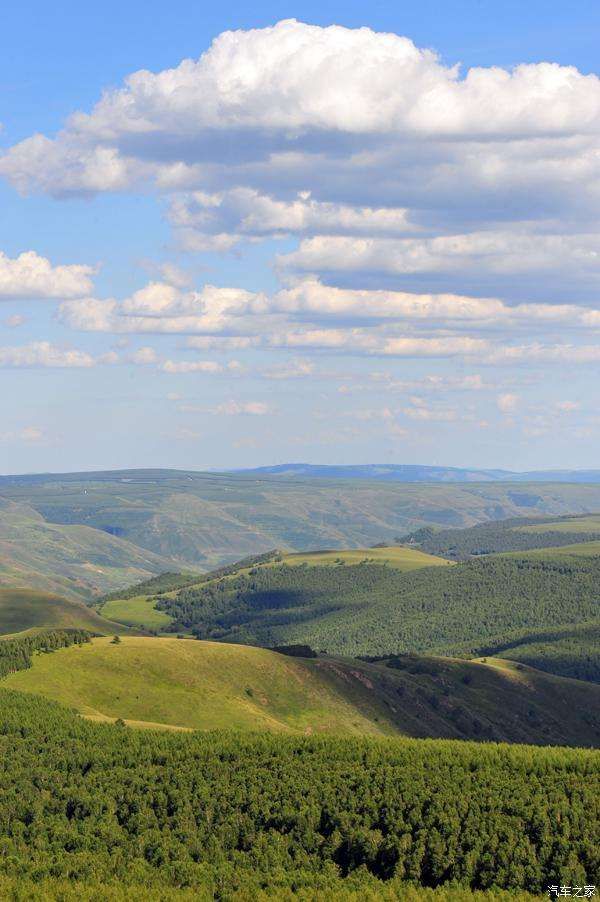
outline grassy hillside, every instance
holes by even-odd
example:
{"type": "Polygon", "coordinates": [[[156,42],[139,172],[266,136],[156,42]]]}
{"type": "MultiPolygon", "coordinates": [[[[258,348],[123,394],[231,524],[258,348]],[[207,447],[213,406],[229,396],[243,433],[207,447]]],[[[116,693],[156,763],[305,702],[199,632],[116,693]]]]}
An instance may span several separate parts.
{"type": "Polygon", "coordinates": [[[158,470],[0,478],[0,498],[30,506],[50,523],[87,526],[132,543],[171,561],[160,569],[210,568],[278,547],[289,551],[368,547],[382,541],[389,542],[422,526],[463,527],[507,517],[551,516],[600,510],[600,485],[524,483],[423,484],[242,474],[218,474],[158,470]]]}
{"type": "Polygon", "coordinates": [[[331,684],[302,661],[258,648],[173,639],[127,638],[116,646],[108,639],[95,639],[89,646],[63,650],[37,658],[32,669],[11,675],[2,683],[10,688],[41,694],[76,708],[82,713],[103,719],[120,717],[130,722],[204,729],[226,728],[304,732],[392,733],[392,728],[376,705],[374,715],[365,716],[331,684]],[[381,727],[374,721],[378,713],[382,714],[381,727]]]}
{"type": "MultiPolygon", "coordinates": [[[[527,557],[533,560],[548,560],[557,561],[574,557],[587,557],[600,558],[600,540],[590,541],[582,540],[574,544],[566,544],[559,547],[548,547],[536,548],[527,552],[527,557]]],[[[522,557],[522,552],[508,552],[505,556],[522,557]]]]}
{"type": "Polygon", "coordinates": [[[376,547],[367,549],[336,550],[294,553],[279,557],[278,562],[294,566],[305,564],[312,566],[323,566],[327,565],[373,563],[386,564],[398,570],[405,572],[431,566],[442,566],[448,564],[447,560],[423,552],[417,549],[410,548],[403,546],[376,547]]]}
{"type": "Polygon", "coordinates": [[[552,521],[546,521],[542,524],[533,523],[516,527],[517,531],[528,533],[544,532],[542,533],[554,532],[574,534],[591,533],[600,535],[600,514],[573,517],[569,516],[552,521]]]}
{"type": "Polygon", "coordinates": [[[149,630],[155,630],[159,631],[167,628],[174,621],[168,614],[156,609],[154,600],[144,595],[125,599],[116,599],[108,601],[99,609],[102,616],[106,618],[126,625],[149,630]]]}
{"type": "Polygon", "coordinates": [[[299,659],[259,648],[189,640],[124,637],[118,645],[105,638],[34,657],[32,668],[8,675],[1,685],[56,700],[96,720],[121,718],[133,726],[208,729],[268,730],[274,732],[407,735],[418,737],[472,738],[541,744],[600,744],[600,687],[547,675],[519,665],[492,659],[485,663],[409,656],[373,662],[333,658],[299,659]]]}
{"type": "Polygon", "coordinates": [[[72,628],[83,629],[103,635],[127,632],[122,625],[109,621],[80,602],[52,594],[28,589],[0,589],[0,636],[33,629],[72,628]]]}
{"type": "Polygon", "coordinates": [[[70,597],[90,600],[113,589],[126,586],[172,566],[172,562],[148,550],[135,546],[130,542],[86,525],[60,525],[47,522],[39,512],[27,505],[5,501],[0,498],[0,587],[41,589],[70,597]]]}

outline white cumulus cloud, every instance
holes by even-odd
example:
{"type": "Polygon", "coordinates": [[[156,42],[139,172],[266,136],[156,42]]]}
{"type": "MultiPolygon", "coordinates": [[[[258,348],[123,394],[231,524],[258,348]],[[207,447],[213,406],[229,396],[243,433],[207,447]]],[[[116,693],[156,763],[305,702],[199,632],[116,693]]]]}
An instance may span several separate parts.
{"type": "Polygon", "coordinates": [[[0,251],[0,300],[31,299],[65,299],[82,297],[91,291],[94,268],[90,266],[74,264],[53,266],[48,259],[39,255],[34,251],[27,251],[12,259],[0,251]]]}

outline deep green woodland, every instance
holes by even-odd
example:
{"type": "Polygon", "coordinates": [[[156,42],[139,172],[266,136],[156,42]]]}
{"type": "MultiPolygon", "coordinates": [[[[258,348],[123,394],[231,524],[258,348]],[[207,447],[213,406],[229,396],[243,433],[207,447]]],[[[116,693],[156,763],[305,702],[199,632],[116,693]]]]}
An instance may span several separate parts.
{"type": "Polygon", "coordinates": [[[409,882],[430,888],[455,883],[471,889],[495,887],[539,893],[550,883],[576,885],[593,884],[600,866],[600,753],[591,751],[432,741],[297,737],[226,733],[190,734],[152,733],[86,722],[59,705],[3,689],[0,693],[0,869],[5,879],[23,881],[79,881],[91,886],[118,881],[119,887],[193,889],[200,898],[258,898],[265,887],[272,892],[311,890],[307,898],[342,898],[345,885],[361,898],[386,898],[385,887],[403,897],[402,884],[409,882]]]}
{"type": "MultiPolygon", "coordinates": [[[[524,557],[480,557],[454,566],[425,568],[406,573],[378,564],[327,566],[261,566],[227,579],[208,581],[159,598],[155,606],[173,617],[172,631],[191,630],[197,637],[269,646],[298,642],[335,654],[356,655],[394,654],[407,651],[478,655],[499,653],[533,634],[550,644],[555,629],[600,620],[600,557],[560,557],[543,559],[524,557]]],[[[580,631],[565,649],[571,663],[563,662],[558,673],[597,679],[599,654],[592,634],[580,631]]],[[[550,654],[543,667],[553,672],[550,654]]]]}

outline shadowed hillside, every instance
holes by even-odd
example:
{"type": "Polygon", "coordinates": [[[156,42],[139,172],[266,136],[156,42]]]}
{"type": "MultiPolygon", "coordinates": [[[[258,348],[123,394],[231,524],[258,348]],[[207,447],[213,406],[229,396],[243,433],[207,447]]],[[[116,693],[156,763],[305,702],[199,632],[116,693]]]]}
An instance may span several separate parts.
{"type": "Polygon", "coordinates": [[[103,635],[128,632],[124,626],[106,619],[80,602],[44,592],[24,589],[0,589],[0,636],[35,629],[70,628],[80,629],[103,635]]]}

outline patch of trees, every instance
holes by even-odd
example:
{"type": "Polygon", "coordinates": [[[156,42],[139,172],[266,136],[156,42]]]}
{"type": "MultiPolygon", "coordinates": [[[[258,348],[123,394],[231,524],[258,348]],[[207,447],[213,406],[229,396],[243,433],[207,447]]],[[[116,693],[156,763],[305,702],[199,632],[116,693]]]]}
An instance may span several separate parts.
{"type": "Polygon", "coordinates": [[[0,639],[0,678],[16,671],[29,668],[32,662],[32,658],[35,653],[47,653],[76,644],[80,645],[90,641],[92,634],[85,630],[68,628],[45,631],[31,635],[8,639],[0,639]]]}
{"type": "Polygon", "coordinates": [[[544,548],[553,548],[585,542],[600,540],[600,531],[562,532],[554,530],[542,531],[543,523],[556,522],[556,516],[548,518],[513,518],[497,522],[491,522],[464,529],[448,529],[438,530],[427,527],[418,530],[400,540],[403,544],[418,545],[420,549],[428,553],[461,561],[466,560],[473,556],[496,553],[515,552],[544,548]],[[534,525],[539,527],[539,531],[520,531],[518,527],[534,525]]]}
{"type": "Polygon", "coordinates": [[[51,881],[146,887],[146,898],[170,898],[170,887],[198,893],[198,898],[261,898],[265,887],[278,887],[280,899],[301,890],[341,900],[344,886],[357,894],[353,898],[414,898],[399,891],[405,881],[417,887],[500,888],[543,894],[549,884],[593,885],[600,870],[600,753],[592,751],[436,741],[260,735],[155,733],[87,722],[58,705],[4,689],[0,693],[0,874],[5,881],[19,881],[20,887],[51,881]]]}
{"type": "Polygon", "coordinates": [[[279,554],[276,550],[267,553],[247,557],[231,564],[203,574],[199,573],[193,574],[187,573],[165,572],[155,577],[141,582],[122,590],[118,590],[104,596],[93,603],[99,606],[111,600],[124,600],[140,596],[156,596],[163,593],[181,589],[233,574],[239,570],[265,563],[271,560],[279,554]]]}

